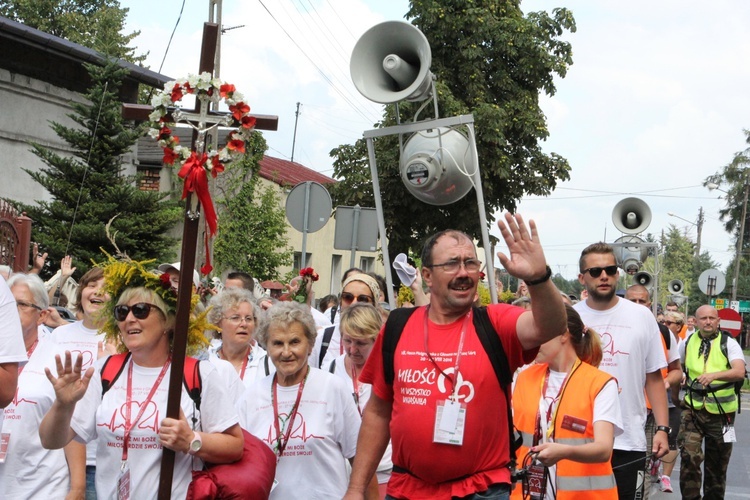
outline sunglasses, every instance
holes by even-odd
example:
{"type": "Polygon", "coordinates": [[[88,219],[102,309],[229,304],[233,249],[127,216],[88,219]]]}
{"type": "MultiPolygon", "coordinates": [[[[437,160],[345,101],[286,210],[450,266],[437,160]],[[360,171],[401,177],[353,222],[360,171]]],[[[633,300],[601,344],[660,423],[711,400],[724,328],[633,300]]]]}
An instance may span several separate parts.
{"type": "Polygon", "coordinates": [[[348,304],[353,302],[355,299],[359,302],[369,303],[370,304],[374,304],[374,299],[367,295],[360,295],[356,296],[351,293],[347,292],[341,292],[341,301],[348,304]]]}
{"type": "Polygon", "coordinates": [[[592,278],[596,278],[600,276],[603,271],[609,276],[614,276],[617,272],[619,268],[615,265],[611,265],[604,267],[592,267],[584,270],[580,273],[586,275],[587,271],[592,278]]]}
{"type": "Polygon", "coordinates": [[[125,305],[117,305],[114,309],[114,313],[116,320],[121,322],[126,320],[129,312],[131,312],[136,319],[146,319],[149,315],[152,309],[153,308],[158,310],[157,306],[149,303],[141,302],[142,303],[137,303],[131,306],[125,305]]]}

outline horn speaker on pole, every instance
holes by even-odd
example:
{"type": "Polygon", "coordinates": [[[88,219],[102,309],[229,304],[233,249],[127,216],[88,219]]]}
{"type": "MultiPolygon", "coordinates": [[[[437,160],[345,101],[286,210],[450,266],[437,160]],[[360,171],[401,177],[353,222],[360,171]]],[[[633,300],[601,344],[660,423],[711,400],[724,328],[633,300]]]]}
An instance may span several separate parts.
{"type": "Polygon", "coordinates": [[[682,293],[684,289],[684,282],[678,279],[672,279],[668,284],[668,288],[671,294],[680,294],[682,293]]]}
{"type": "Polygon", "coordinates": [[[633,277],[633,283],[641,285],[648,289],[649,291],[652,289],[654,280],[653,277],[650,273],[643,271],[636,273],[633,277]]]}
{"type": "Polygon", "coordinates": [[[430,71],[431,53],[429,43],[421,31],[409,23],[401,21],[386,21],[371,28],[362,35],[355,45],[350,62],[350,74],[356,88],[366,98],[377,103],[388,104],[403,100],[418,101],[427,99],[430,94],[433,76],[430,71]]]}
{"type": "Polygon", "coordinates": [[[612,214],[612,219],[615,227],[623,233],[628,234],[637,234],[645,230],[649,225],[651,221],[651,211],[647,203],[638,198],[631,197],[621,200],[614,208],[612,214]]]}

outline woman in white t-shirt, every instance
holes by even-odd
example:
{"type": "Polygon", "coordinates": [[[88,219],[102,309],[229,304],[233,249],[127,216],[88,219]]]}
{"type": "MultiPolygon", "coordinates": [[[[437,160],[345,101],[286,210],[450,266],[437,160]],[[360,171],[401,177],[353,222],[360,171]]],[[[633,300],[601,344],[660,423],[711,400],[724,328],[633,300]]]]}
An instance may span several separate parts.
{"type": "Polygon", "coordinates": [[[269,361],[265,350],[258,345],[254,334],[260,312],[254,302],[254,298],[251,292],[245,289],[235,288],[227,288],[211,298],[208,320],[219,328],[218,336],[221,340],[220,344],[209,350],[209,360],[214,361],[218,359],[231,363],[246,388],[256,381],[272,373],[275,369],[269,361]]]}
{"type": "MultiPolygon", "coordinates": [[[[344,348],[345,353],[334,360],[328,367],[329,371],[342,378],[352,390],[352,395],[357,405],[360,416],[371,395],[372,389],[371,385],[359,381],[359,376],[369,356],[382,324],[382,315],[374,306],[364,303],[355,303],[341,312],[340,322],[341,342],[344,348]]],[[[393,466],[391,445],[390,441],[377,468],[377,475],[380,498],[385,498],[387,484],[390,478],[393,466]]]]}
{"type": "MultiPolygon", "coordinates": [[[[277,455],[276,484],[271,495],[271,499],[304,498],[314,500],[324,500],[344,497],[348,483],[347,460],[353,461],[361,420],[351,393],[351,388],[342,379],[322,370],[310,367],[307,362],[316,336],[316,328],[308,306],[293,302],[280,302],[267,310],[257,330],[258,340],[267,347],[268,354],[276,368],[276,373],[268,376],[251,386],[237,404],[241,427],[269,445],[277,455]]],[[[373,477],[371,488],[373,495],[377,487],[373,477]]]]}
{"type": "MultiPolygon", "coordinates": [[[[180,419],[164,418],[167,403],[177,296],[170,283],[144,268],[142,262],[120,262],[110,257],[109,263],[104,269],[105,289],[112,298],[104,308],[113,314],[108,316],[102,329],[108,339],[120,338],[120,351],[126,356],[116,355],[100,360],[83,374],[81,356],[73,363],[70,352],[65,352],[64,361],[57,357],[57,378],[47,369],[47,376],[55,389],[56,399],[40,425],[39,432],[43,445],[50,449],[60,448],[72,440],[97,442],[96,488],[98,498],[114,498],[124,495],[140,499],[157,498],[162,447],[166,447],[176,452],[171,494],[172,498],[185,498],[193,469],[202,469],[204,461],[216,464],[236,461],[242,456],[244,439],[224,383],[209,362],[198,362],[201,384],[200,408],[190,398],[182,383],[180,419]],[[120,360],[119,375],[102,381],[103,364],[120,360]]],[[[202,333],[208,326],[204,314],[191,314],[188,330],[188,352],[193,352],[208,343],[202,333]]]]}

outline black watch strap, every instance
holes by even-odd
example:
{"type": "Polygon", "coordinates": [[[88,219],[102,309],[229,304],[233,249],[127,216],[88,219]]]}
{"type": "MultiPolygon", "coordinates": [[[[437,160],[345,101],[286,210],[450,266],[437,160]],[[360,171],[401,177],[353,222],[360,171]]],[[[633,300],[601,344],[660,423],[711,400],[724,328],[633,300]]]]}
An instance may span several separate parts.
{"type": "Polygon", "coordinates": [[[660,426],[656,426],[655,432],[662,431],[669,435],[671,432],[671,428],[667,426],[659,425],[660,426]]]}
{"type": "Polygon", "coordinates": [[[527,286],[528,285],[537,285],[545,282],[549,280],[551,276],[552,272],[550,267],[547,264],[546,269],[546,271],[544,276],[538,279],[534,280],[524,280],[527,286]]]}

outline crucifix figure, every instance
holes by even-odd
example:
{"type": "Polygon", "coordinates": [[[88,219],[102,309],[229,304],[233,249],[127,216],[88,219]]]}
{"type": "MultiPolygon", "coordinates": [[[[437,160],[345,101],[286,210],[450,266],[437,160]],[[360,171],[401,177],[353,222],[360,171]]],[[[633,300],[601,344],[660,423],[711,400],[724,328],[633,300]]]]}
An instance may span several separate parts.
{"type": "MultiPolygon", "coordinates": [[[[172,353],[172,364],[170,374],[168,400],[166,416],[170,418],[179,419],[184,366],[190,315],[192,286],[180,286],[178,290],[178,296],[172,353]]],[[[208,99],[196,99],[194,112],[176,110],[172,112],[173,121],[187,122],[193,129],[192,150],[202,154],[206,149],[206,135],[212,130],[223,124],[229,124],[233,118],[231,114],[210,112],[208,99]]],[[[194,202],[192,194],[187,192],[180,263],[180,283],[191,284],[195,265],[196,252],[199,224],[199,214],[200,204],[194,202]]],[[[219,31],[219,24],[205,23],[204,27],[199,68],[199,75],[205,72],[213,74],[216,49],[219,31]]],[[[174,470],[175,452],[165,447],[163,451],[158,496],[159,500],[169,500],[174,470]]],[[[123,104],[123,115],[125,119],[146,120],[153,108],[146,105],[123,104]]],[[[266,130],[277,130],[278,117],[265,115],[253,115],[255,119],[255,129],[266,130]]]]}

